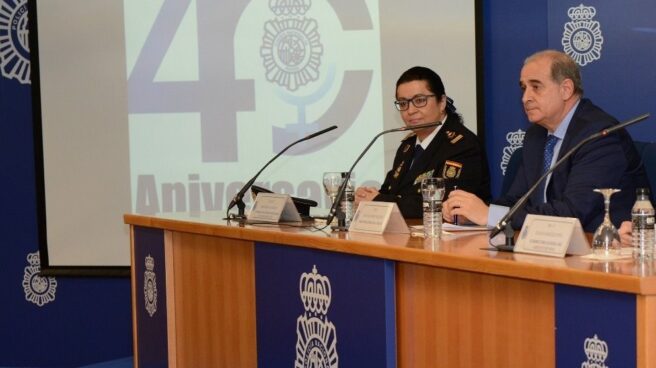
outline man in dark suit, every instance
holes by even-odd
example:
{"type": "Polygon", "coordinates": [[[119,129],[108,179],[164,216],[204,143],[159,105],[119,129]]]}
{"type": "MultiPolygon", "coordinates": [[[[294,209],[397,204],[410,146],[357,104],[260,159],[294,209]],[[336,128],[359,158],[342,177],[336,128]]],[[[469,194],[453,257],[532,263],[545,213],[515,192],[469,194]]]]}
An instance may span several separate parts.
{"type": "Polygon", "coordinates": [[[489,172],[484,151],[477,137],[462,124],[461,118],[452,102],[445,94],[444,86],[439,75],[426,67],[413,67],[402,74],[397,82],[395,106],[400,112],[402,118],[407,126],[437,122],[442,122],[440,126],[421,129],[403,139],[396,153],[393,165],[380,189],[369,187],[361,187],[356,190],[356,206],[359,202],[370,200],[396,202],[404,218],[422,218],[422,209],[421,182],[423,178],[434,177],[444,178],[447,192],[456,186],[475,193],[482,198],[490,198],[489,172]]]}
{"type": "MultiPolygon", "coordinates": [[[[474,194],[463,191],[453,191],[444,204],[444,219],[450,221],[454,215],[460,215],[477,224],[494,225],[521,196],[563,155],[578,143],[592,134],[617,124],[617,120],[600,109],[587,99],[582,98],[583,90],[578,66],[567,54],[553,50],[545,50],[537,53],[526,59],[520,75],[520,86],[523,92],[522,101],[528,120],[532,123],[525,135],[521,163],[514,181],[506,195],[493,202],[489,207],[474,194]]],[[[630,212],[635,199],[635,188],[646,184],[646,175],[639,155],[628,133],[623,129],[606,137],[592,141],[581,147],[547,178],[545,183],[530,197],[525,205],[512,217],[512,227],[521,228],[527,213],[578,218],[586,231],[593,232],[602,222],[604,213],[602,196],[594,192],[594,188],[618,188],[622,191],[612,196],[610,214],[615,225],[630,218],[630,212]]]]}

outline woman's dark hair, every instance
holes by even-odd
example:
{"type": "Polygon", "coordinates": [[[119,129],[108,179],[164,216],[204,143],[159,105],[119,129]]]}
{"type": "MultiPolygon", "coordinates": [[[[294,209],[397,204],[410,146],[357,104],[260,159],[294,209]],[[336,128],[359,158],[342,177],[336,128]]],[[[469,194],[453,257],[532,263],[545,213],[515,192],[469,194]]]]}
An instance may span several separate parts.
{"type": "Polygon", "coordinates": [[[405,83],[418,80],[427,82],[429,90],[439,98],[444,95],[447,99],[446,110],[447,114],[457,114],[460,119],[460,117],[454,104],[452,99],[447,96],[446,97],[444,85],[439,75],[432,70],[428,68],[420,66],[415,66],[405,71],[397,80],[396,87],[398,90],[399,85],[405,83]]]}

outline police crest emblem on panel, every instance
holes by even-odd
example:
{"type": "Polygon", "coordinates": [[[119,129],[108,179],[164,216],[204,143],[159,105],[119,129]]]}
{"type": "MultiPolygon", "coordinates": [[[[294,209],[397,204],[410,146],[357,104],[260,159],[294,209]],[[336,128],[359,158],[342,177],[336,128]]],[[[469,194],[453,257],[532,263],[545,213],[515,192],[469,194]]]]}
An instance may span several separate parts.
{"type": "Polygon", "coordinates": [[[28,19],[27,0],[0,0],[0,70],[3,76],[9,79],[15,79],[24,84],[30,84],[31,72],[30,59],[28,19]]]}
{"type": "Polygon", "coordinates": [[[144,272],[144,300],[145,308],[151,318],[156,313],[157,309],[157,288],[156,275],[154,269],[155,262],[152,256],[148,255],[145,259],[145,265],[146,269],[144,272]]]}
{"type": "Polygon", "coordinates": [[[601,53],[603,40],[600,23],[593,19],[596,14],[596,9],[591,6],[585,6],[581,3],[579,6],[569,8],[567,13],[571,20],[564,25],[564,30],[561,42],[563,47],[563,51],[569,55],[576,63],[582,66],[597,60],[601,57],[601,53]]]}
{"type": "Polygon", "coordinates": [[[599,339],[596,333],[593,338],[586,338],[584,342],[584,349],[587,359],[588,360],[581,364],[581,368],[609,368],[605,363],[609,351],[607,343],[603,340],[599,339]]]}
{"type": "Polygon", "coordinates": [[[27,254],[28,266],[24,268],[24,274],[22,283],[26,300],[40,307],[55,300],[57,282],[54,277],[44,277],[39,275],[40,269],[40,257],[38,252],[27,254]]]}
{"type": "Polygon", "coordinates": [[[331,286],[328,277],[319,274],[315,264],[311,273],[302,273],[299,286],[301,298],[305,311],[297,320],[297,335],[295,368],[338,368],[338,360],[336,329],[333,323],[328,320],[328,311],[331,301],[331,286]]]}

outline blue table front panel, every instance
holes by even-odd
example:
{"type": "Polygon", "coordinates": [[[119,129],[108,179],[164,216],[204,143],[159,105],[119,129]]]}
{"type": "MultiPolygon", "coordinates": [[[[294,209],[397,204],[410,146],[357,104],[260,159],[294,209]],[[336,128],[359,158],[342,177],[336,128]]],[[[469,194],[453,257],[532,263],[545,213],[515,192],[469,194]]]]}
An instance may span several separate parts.
{"type": "Polygon", "coordinates": [[[556,321],[556,357],[557,367],[636,367],[636,297],[632,294],[562,285],[555,285],[556,321]]]}
{"type": "Polygon", "coordinates": [[[337,367],[396,367],[395,293],[394,262],[364,257],[295,247],[258,243],[255,248],[258,367],[312,367],[316,366],[337,367]],[[305,304],[301,296],[305,297],[305,304]]]}
{"type": "Polygon", "coordinates": [[[136,306],[138,349],[137,354],[140,368],[160,368],[168,367],[167,313],[166,306],[166,281],[164,235],[162,230],[134,226],[134,269],[136,281],[136,306]]]}

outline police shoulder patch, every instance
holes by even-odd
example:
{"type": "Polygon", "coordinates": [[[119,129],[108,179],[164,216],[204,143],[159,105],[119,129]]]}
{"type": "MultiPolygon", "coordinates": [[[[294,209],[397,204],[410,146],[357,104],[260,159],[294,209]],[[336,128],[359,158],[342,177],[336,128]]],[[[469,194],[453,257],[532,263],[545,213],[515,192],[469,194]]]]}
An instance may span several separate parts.
{"type": "Polygon", "coordinates": [[[455,161],[446,160],[444,165],[442,173],[442,177],[451,179],[454,178],[458,178],[460,177],[463,166],[463,164],[455,161]]]}

